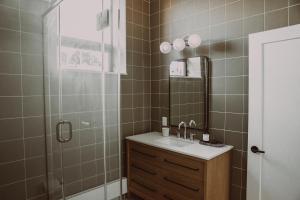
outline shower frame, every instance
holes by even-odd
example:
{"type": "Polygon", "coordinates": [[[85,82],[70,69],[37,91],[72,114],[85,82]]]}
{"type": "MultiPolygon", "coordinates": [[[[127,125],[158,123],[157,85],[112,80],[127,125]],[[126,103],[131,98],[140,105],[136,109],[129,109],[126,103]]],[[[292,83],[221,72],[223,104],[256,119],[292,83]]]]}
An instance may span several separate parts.
{"type": "MultiPolygon", "coordinates": [[[[106,148],[106,126],[105,122],[106,117],[105,102],[105,81],[106,75],[113,75],[117,76],[117,118],[118,150],[118,159],[120,187],[120,198],[122,195],[122,153],[120,129],[120,73],[126,74],[126,37],[126,23],[122,23],[120,19],[126,19],[126,1],[118,0],[119,2],[119,7],[117,15],[118,39],[118,52],[117,50],[118,61],[116,64],[120,68],[115,72],[106,72],[102,70],[100,73],[101,77],[102,104],[102,113],[103,135],[103,155],[104,161],[103,165],[104,169],[104,199],[107,199],[107,172],[106,165],[107,167],[106,148]]],[[[43,15],[43,22],[49,13],[58,8],[59,9],[58,13],[60,14],[60,5],[66,0],[56,0],[51,6],[43,15]]],[[[47,123],[47,92],[46,79],[44,75],[44,89],[45,106],[44,110],[45,112],[45,127],[47,123]]],[[[72,124],[68,121],[61,121],[57,124],[56,132],[62,129],[59,124],[69,124],[70,130],[72,133],[72,124]]],[[[49,190],[49,166],[48,159],[46,159],[47,173],[47,179],[48,199],[50,199],[49,190]]],[[[61,66],[60,50],[61,46],[61,40],[59,41],[59,56],[58,61],[59,66],[61,66]]],[[[102,67],[103,65],[103,54],[105,45],[101,44],[102,60],[102,67]]],[[[46,62],[44,53],[43,59],[44,61],[44,74],[46,73],[46,62]]],[[[64,189],[64,185],[62,182],[62,198],[65,199],[64,189]]],[[[104,41],[103,31],[100,32],[101,37],[101,41],[104,41]]],[[[45,37],[45,26],[43,26],[43,37],[45,37]]],[[[58,34],[59,40],[61,39],[60,30],[58,29],[59,36],[58,34]]],[[[102,11],[103,9],[103,2],[106,0],[99,0],[102,4],[102,11]]],[[[45,128],[45,136],[47,139],[47,128],[45,128]]],[[[49,151],[49,145],[46,141],[47,151],[49,151]]],[[[110,16],[111,25],[113,19],[111,14],[110,16]]],[[[61,155],[61,162],[63,162],[63,155],[61,155]]],[[[44,42],[44,47],[43,49],[45,54],[45,44],[44,42]]],[[[113,30],[110,34],[115,34],[113,30]]],[[[53,145],[51,142],[51,151],[53,145]]],[[[69,141],[61,141],[64,143],[69,141]]],[[[58,21],[60,22],[60,15],[58,21]]],[[[112,35],[111,40],[114,39],[112,35]]],[[[63,169],[63,163],[61,163],[62,167],[63,169]]],[[[59,25],[59,29],[60,29],[60,24],[59,25]]],[[[58,104],[61,105],[61,102],[58,104]]],[[[110,11],[112,12],[112,8],[110,11]]]]}

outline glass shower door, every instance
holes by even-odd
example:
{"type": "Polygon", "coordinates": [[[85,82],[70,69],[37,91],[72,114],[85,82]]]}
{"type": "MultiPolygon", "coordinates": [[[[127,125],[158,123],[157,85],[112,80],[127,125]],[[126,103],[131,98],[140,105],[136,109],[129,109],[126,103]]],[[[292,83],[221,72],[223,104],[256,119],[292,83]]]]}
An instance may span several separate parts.
{"type": "Polygon", "coordinates": [[[120,150],[119,127],[119,81],[120,77],[118,73],[112,73],[114,68],[114,57],[112,43],[112,27],[105,21],[107,16],[109,21],[112,7],[111,1],[97,0],[64,0],[44,17],[45,80],[46,124],[48,163],[48,186],[50,199],[84,199],[91,200],[120,198],[120,150]]]}

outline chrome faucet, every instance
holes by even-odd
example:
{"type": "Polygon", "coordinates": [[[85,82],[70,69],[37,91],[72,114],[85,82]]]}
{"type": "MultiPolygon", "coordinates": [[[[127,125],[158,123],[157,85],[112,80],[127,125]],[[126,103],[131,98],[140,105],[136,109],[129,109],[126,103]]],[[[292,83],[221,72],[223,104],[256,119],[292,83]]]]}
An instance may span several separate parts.
{"type": "MultiPolygon", "coordinates": [[[[180,122],[178,126],[179,134],[179,139],[180,137],[180,130],[182,125],[184,125],[184,138],[186,141],[186,127],[187,127],[185,122],[181,121],[183,122],[180,122]]],[[[178,138],[178,135],[177,136],[178,138]]]]}
{"type": "Polygon", "coordinates": [[[192,128],[193,124],[196,129],[196,122],[194,120],[190,120],[189,124],[190,132],[189,137],[190,135],[190,140],[193,141],[194,141],[194,136],[197,134],[193,133],[191,132],[193,132],[192,128]]]}
{"type": "Polygon", "coordinates": [[[196,122],[194,120],[190,120],[189,125],[189,126],[191,129],[193,124],[195,128],[196,126],[196,122]]]}

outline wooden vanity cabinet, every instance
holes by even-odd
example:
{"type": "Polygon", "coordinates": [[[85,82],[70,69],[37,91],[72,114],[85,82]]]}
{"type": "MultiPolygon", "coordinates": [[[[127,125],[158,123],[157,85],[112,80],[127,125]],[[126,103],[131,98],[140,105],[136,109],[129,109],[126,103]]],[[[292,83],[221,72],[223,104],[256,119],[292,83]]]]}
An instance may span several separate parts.
{"type": "Polygon", "coordinates": [[[147,145],[127,140],[127,165],[128,187],[128,195],[134,194],[146,200],[229,200],[230,173],[230,152],[227,152],[210,160],[204,160],[147,145]]]}

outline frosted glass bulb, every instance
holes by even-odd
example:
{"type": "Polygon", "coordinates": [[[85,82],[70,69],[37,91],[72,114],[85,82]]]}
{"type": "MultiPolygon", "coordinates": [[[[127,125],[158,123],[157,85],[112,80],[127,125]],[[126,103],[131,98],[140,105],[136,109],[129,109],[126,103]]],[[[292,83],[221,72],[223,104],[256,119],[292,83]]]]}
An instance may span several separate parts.
{"type": "Polygon", "coordinates": [[[195,48],[199,47],[202,41],[200,36],[196,34],[193,34],[189,36],[188,39],[188,44],[191,48],[195,48]]]}
{"type": "Polygon", "coordinates": [[[172,48],[171,44],[168,42],[162,42],[160,46],[160,51],[165,54],[171,53],[170,52],[172,48]]]}
{"type": "Polygon", "coordinates": [[[176,38],[173,42],[173,48],[177,51],[182,51],[185,47],[186,45],[184,40],[179,38],[177,40],[176,38]]]}

